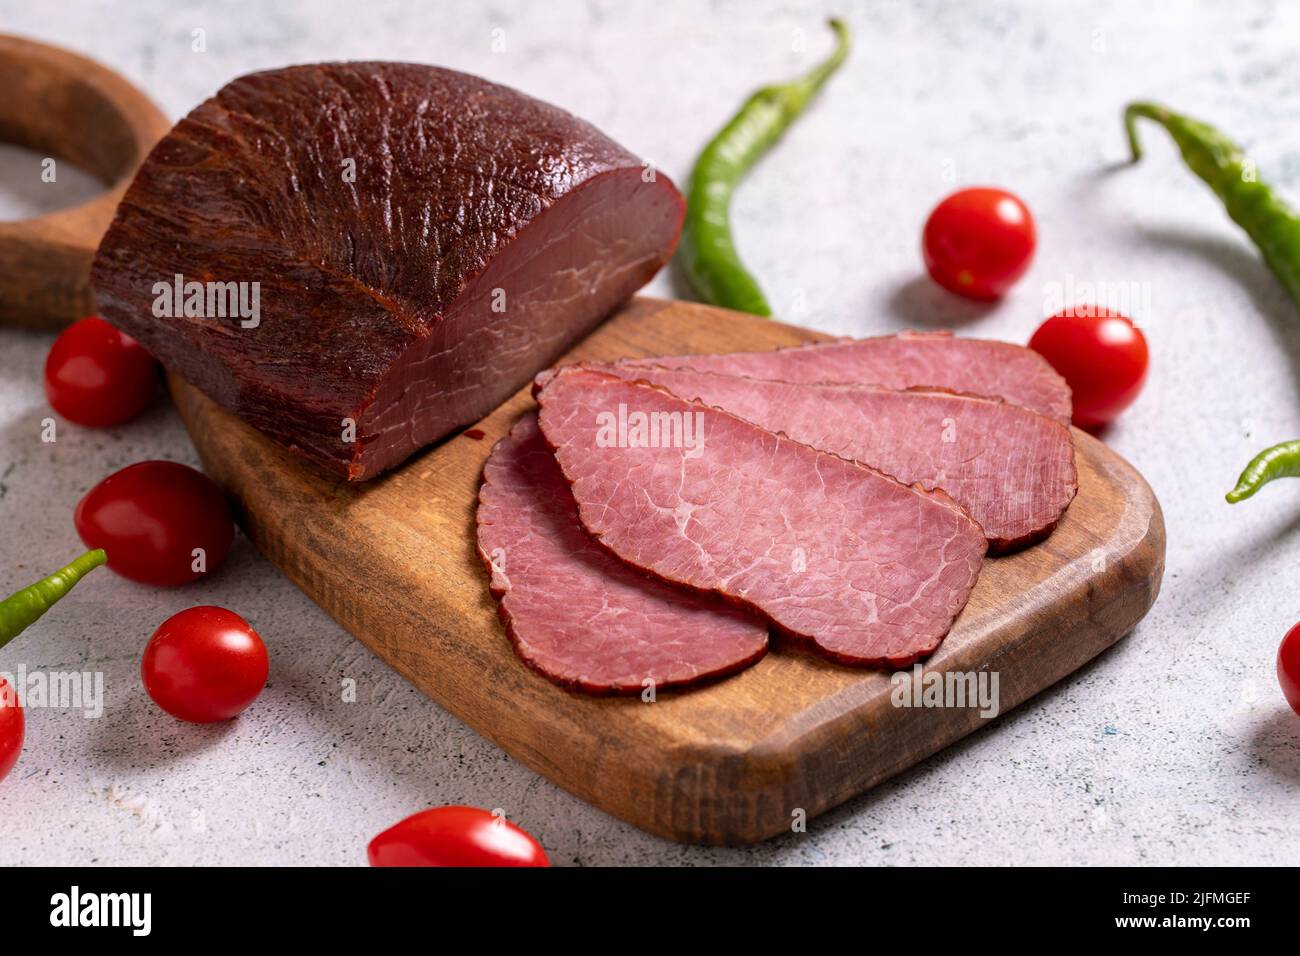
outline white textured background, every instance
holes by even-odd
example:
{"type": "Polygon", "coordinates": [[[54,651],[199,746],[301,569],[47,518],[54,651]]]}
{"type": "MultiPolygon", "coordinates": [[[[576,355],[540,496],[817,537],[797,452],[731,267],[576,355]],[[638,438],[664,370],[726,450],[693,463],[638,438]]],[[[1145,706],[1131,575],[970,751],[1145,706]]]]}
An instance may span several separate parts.
{"type": "MultiPolygon", "coordinates": [[[[1238,3],[791,3],[556,2],[540,3],[31,3],[2,0],[0,29],[64,44],[115,66],[177,118],[236,74],[295,62],[342,58],[400,58],[455,67],[515,86],[587,118],[682,182],[697,148],[755,85],[800,71],[827,48],[822,13],[846,10],[857,39],[853,58],[794,132],[749,178],[734,209],[740,246],[782,317],[830,332],[864,334],[931,326],[1024,342],[1042,317],[1045,302],[1073,282],[1134,289],[1154,360],[1146,392],[1106,439],[1145,473],[1164,505],[1169,542],[1164,594],[1134,634],[1081,673],[887,785],[813,822],[808,833],[737,851],[688,848],[661,842],[584,805],[518,764],[417,693],[305,599],[242,540],[212,579],[176,592],[139,588],[101,571],[0,658],[0,666],[105,671],[109,706],[100,721],[59,710],[30,710],[28,744],[15,774],[0,787],[0,863],[361,863],[368,838],[411,811],[448,802],[501,808],[540,838],[556,863],[1300,863],[1300,720],[1284,704],[1272,670],[1279,638],[1300,616],[1300,482],[1281,483],[1234,510],[1221,497],[1258,447],[1300,435],[1300,314],[1158,129],[1147,129],[1148,161],[1128,169],[1118,113],[1127,99],[1153,97],[1224,126],[1253,152],[1265,177],[1300,201],[1300,4],[1238,3]],[[168,614],[197,603],[219,603],[246,615],[269,643],[272,684],[236,723],[204,728],[182,725],[155,710],[137,680],[138,657],[149,634],[168,614]],[[1032,270],[1005,301],[988,310],[945,296],[920,275],[919,232],[930,206],[958,184],[1001,184],[1021,194],[1037,217],[1041,242],[1032,270]],[[359,703],[338,702],[342,677],[358,680],[359,703]],[[190,52],[192,28],[207,29],[207,53],[190,52]],[[491,51],[495,28],[504,31],[505,51],[491,51]]],[[[53,568],[79,549],[70,514],[80,495],[107,472],[148,457],[196,460],[175,414],[161,402],[137,422],[104,432],[63,426],[55,446],[39,443],[40,370],[51,336],[0,329],[0,592],[53,568]]],[[[6,152],[0,195],[12,218],[48,202],[29,160],[6,152]]],[[[661,275],[650,291],[673,295],[672,278],[661,275]]]]}

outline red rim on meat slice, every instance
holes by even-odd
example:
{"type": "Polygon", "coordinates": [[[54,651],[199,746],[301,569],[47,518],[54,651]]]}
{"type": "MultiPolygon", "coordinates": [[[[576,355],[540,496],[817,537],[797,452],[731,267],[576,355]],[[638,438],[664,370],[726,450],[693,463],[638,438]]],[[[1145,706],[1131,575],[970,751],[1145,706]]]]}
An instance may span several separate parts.
{"type": "Polygon", "coordinates": [[[880,472],[773,433],[719,409],[681,399],[660,388],[578,367],[555,373],[540,393],[540,426],[570,484],[583,526],[622,561],[675,584],[722,596],[765,616],[784,634],[810,639],[821,652],[842,663],[901,668],[935,651],[969,598],[987,550],[981,527],[947,495],[903,484],[880,472]]]}
{"type": "Polygon", "coordinates": [[[795,384],[679,369],[674,370],[640,366],[608,365],[589,367],[631,380],[647,380],[683,398],[718,407],[767,429],[826,452],[865,463],[907,484],[918,483],[928,490],[941,489],[962,505],[981,526],[994,552],[1005,553],[1048,536],[1078,491],[1073,442],[1068,428],[1053,419],[1004,401],[932,389],[893,390],[876,386],[795,384]]]}
{"type": "Polygon", "coordinates": [[[802,384],[831,383],[874,385],[896,389],[922,386],[1002,399],[1068,424],[1072,415],[1069,385],[1041,355],[1031,349],[1005,342],[956,337],[947,332],[905,332],[898,335],[859,339],[842,339],[769,351],[634,359],[619,364],[648,365],[802,384]]]}
{"type": "Polygon", "coordinates": [[[560,685],[594,694],[629,694],[689,685],[736,672],[759,660],[767,650],[767,624],[718,600],[690,593],[651,579],[622,563],[594,541],[581,526],[570,489],[539,429],[536,415],[529,413],[493,449],[486,463],[477,516],[478,551],[490,574],[492,593],[500,599],[500,614],[518,655],[533,669],[560,685]]]}

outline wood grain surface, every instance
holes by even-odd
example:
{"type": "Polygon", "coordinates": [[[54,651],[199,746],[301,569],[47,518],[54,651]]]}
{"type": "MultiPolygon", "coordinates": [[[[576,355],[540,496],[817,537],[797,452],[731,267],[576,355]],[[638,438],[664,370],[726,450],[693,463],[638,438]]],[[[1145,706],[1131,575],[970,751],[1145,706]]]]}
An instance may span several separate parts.
{"type": "MultiPolygon", "coordinates": [[[[337,621],[433,699],[533,769],[580,797],[644,829],[678,841],[743,844],[787,831],[803,811],[809,819],[905,769],[984,724],[977,708],[904,708],[892,704],[890,674],[833,665],[779,639],[762,662],[735,677],[691,691],[661,693],[656,700],[591,698],[561,690],[525,667],[512,653],[475,550],[474,510],[482,465],[493,444],[532,403],[526,388],[479,424],[483,440],[457,435],[427,450],[393,473],[359,486],[340,483],[295,458],[175,377],[172,394],[208,472],[233,494],[246,532],[265,555],[337,621]]],[[[1157,598],[1166,544],[1160,506],[1140,474],[1096,439],[1075,430],[1080,493],[1049,540],[1014,556],[987,560],[971,600],[927,669],[997,672],[1002,713],[1064,677],[1127,634],[1157,598]]],[[[823,338],[810,331],[701,305],[637,298],[573,350],[569,359],[608,360],[626,356],[771,348],[823,338]]]]}
{"type": "MultiPolygon", "coordinates": [[[[105,191],[88,202],[35,218],[14,222],[0,222],[0,322],[38,328],[59,328],[96,310],[88,282],[91,260],[140,161],[172,125],[150,100],[117,73],[92,60],[62,49],[13,36],[0,36],[0,141],[17,144],[49,157],[67,161],[95,175],[105,186],[105,191]]],[[[32,169],[33,190],[42,187],[38,169],[32,169]]]]}

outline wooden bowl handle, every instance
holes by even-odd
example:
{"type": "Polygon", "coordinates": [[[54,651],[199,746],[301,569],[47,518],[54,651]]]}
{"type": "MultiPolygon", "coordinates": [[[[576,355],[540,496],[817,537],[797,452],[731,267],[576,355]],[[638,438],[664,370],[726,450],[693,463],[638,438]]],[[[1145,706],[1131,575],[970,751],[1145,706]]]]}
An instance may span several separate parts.
{"type": "Polygon", "coordinates": [[[93,255],[135,171],[154,144],[170,129],[170,122],[147,97],[113,70],[69,51],[12,36],[0,36],[0,139],[73,163],[97,176],[108,189],[89,202],[36,218],[0,224],[0,323],[53,330],[96,311],[88,280],[93,255]]]}

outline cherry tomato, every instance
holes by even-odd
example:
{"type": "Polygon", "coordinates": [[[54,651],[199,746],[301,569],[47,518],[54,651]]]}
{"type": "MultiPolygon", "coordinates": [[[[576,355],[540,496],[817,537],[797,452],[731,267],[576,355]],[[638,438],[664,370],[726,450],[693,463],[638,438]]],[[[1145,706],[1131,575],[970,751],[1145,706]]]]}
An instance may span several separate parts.
{"type": "Polygon", "coordinates": [[[923,254],[927,268],[934,280],[948,290],[971,299],[991,300],[999,297],[1027,271],[1035,249],[1036,235],[1034,220],[1025,204],[1013,194],[996,188],[969,188],[955,192],[939,203],[929,216],[923,231],[923,254]]]}
{"type": "Polygon", "coordinates": [[[45,390],[50,405],[64,418],[85,426],[102,427],[120,424],[137,416],[154,396],[158,379],[158,364],[143,346],[99,317],[93,316],[76,322],[61,333],[50,350],[44,369],[45,390]]]}
{"type": "Polygon", "coordinates": [[[426,810],[409,817],[374,838],[368,846],[369,863],[376,867],[404,867],[427,866],[450,867],[542,867],[550,866],[545,851],[531,835],[503,818],[483,810],[465,806],[447,806],[426,810]]]}
{"type": "Polygon", "coordinates": [[[1148,348],[1144,335],[1128,318],[1100,307],[1076,307],[1047,319],[1030,339],[1029,346],[1043,356],[1068,383],[1072,391],[1074,423],[1082,428],[1095,428],[1112,420],[1135,400],[1145,382],[1149,361],[1148,348]]]}
{"type": "Polygon", "coordinates": [[[13,768],[19,758],[24,738],[24,714],[15,689],[0,677],[0,782],[4,779],[13,768]]]}
{"type": "Polygon", "coordinates": [[[76,508],[74,520],[79,535],[88,548],[105,548],[109,567],[126,578],[148,584],[171,586],[187,583],[216,568],[225,557],[233,539],[233,522],[227,502],[218,487],[202,473],[176,462],[146,460],[113,473],[89,491],[76,508]]]}
{"type": "Polygon", "coordinates": [[[145,687],[150,696],[163,710],[182,720],[195,723],[206,723],[231,719],[246,709],[260,694],[266,683],[269,667],[267,651],[261,638],[242,617],[226,609],[213,606],[198,606],[178,613],[166,620],[152,636],[144,652],[141,671],[145,687]]]}
{"type": "Polygon", "coordinates": [[[1285,636],[1279,649],[1277,660],[1277,674],[1285,697],[1294,711],[1300,715],[1300,624],[1296,624],[1285,636]]]}

